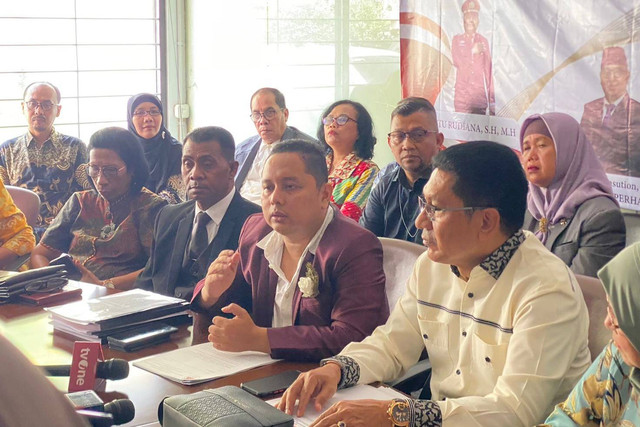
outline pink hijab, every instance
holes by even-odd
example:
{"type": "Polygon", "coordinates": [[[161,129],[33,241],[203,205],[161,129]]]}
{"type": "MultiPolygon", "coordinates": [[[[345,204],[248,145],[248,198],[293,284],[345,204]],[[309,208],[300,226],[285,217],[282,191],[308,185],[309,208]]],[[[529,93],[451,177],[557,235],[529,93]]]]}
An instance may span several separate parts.
{"type": "MultiPolygon", "coordinates": [[[[539,221],[546,217],[549,226],[554,225],[564,219],[570,219],[581,204],[590,199],[601,196],[609,197],[617,206],[618,203],[613,195],[611,184],[592,147],[578,123],[573,117],[563,113],[552,112],[543,114],[535,114],[527,118],[522,125],[520,135],[520,142],[521,150],[525,132],[530,123],[538,119],[542,120],[548,129],[556,149],[556,173],[547,190],[530,183],[527,201],[528,209],[534,218],[539,221]]],[[[536,234],[544,244],[547,237],[548,232],[537,231],[536,234]]]]}

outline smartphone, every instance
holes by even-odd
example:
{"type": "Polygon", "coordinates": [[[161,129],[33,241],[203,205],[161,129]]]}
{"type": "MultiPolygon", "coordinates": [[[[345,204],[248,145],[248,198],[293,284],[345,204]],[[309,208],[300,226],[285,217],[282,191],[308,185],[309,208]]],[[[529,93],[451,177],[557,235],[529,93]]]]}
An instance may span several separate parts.
{"type": "Polygon", "coordinates": [[[155,323],[138,327],[122,332],[107,336],[107,341],[110,348],[120,351],[130,352],[137,351],[146,347],[158,344],[167,341],[172,333],[178,330],[176,327],[162,323],[155,323]]]}
{"type": "Polygon", "coordinates": [[[284,392],[297,378],[300,373],[298,370],[290,370],[271,376],[247,382],[241,384],[241,388],[258,397],[263,398],[277,395],[284,392]]]}

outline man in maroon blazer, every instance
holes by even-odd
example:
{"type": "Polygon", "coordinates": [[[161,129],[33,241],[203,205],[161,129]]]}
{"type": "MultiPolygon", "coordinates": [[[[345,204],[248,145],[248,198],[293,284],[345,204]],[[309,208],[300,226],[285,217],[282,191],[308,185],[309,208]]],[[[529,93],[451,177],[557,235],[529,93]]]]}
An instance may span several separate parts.
{"type": "Polygon", "coordinates": [[[627,87],[630,76],[626,55],[622,47],[610,47],[603,50],[600,78],[603,91],[605,96],[585,104],[581,122],[581,127],[591,142],[596,153],[607,173],[628,176],[640,177],[640,103],[630,97],[627,91],[627,87]]]}
{"type": "Polygon", "coordinates": [[[348,343],[362,340],[388,317],[381,244],[372,233],[346,218],[330,205],[331,188],[327,181],[326,163],[322,151],[312,144],[302,141],[286,141],[274,148],[265,165],[262,175],[262,215],[256,214],[248,218],[241,233],[238,251],[223,251],[210,266],[206,277],[194,290],[193,305],[196,311],[205,311],[210,317],[216,315],[208,329],[208,338],[217,349],[228,351],[254,350],[269,353],[274,358],[302,361],[315,361],[336,354],[348,343]],[[222,312],[233,317],[219,316],[222,312]]]}

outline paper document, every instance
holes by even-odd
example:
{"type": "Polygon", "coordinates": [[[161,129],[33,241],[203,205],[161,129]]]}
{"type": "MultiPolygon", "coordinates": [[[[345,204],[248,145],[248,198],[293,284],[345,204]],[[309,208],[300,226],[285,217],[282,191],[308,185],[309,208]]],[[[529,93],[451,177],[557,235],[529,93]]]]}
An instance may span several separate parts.
{"type": "Polygon", "coordinates": [[[140,312],[178,304],[183,304],[187,305],[185,301],[178,298],[170,297],[139,289],[135,289],[90,300],[79,301],[59,306],[45,309],[53,315],[76,323],[87,324],[108,320],[131,314],[140,312]]]}
{"type": "Polygon", "coordinates": [[[278,362],[265,353],[251,351],[241,352],[227,352],[216,350],[211,343],[205,343],[194,346],[186,347],[134,361],[132,365],[176,382],[187,385],[197,384],[226,376],[261,366],[278,362]]]}
{"type": "MultiPolygon", "coordinates": [[[[340,390],[324,405],[323,409],[319,412],[315,410],[313,399],[309,404],[303,417],[296,417],[294,414],[294,427],[307,427],[313,423],[323,412],[337,402],[347,400],[359,400],[363,399],[384,400],[390,400],[396,398],[400,398],[405,399],[409,397],[390,387],[375,387],[367,385],[356,385],[356,386],[340,390]]],[[[274,406],[280,401],[280,397],[266,401],[270,404],[274,406]]]]}

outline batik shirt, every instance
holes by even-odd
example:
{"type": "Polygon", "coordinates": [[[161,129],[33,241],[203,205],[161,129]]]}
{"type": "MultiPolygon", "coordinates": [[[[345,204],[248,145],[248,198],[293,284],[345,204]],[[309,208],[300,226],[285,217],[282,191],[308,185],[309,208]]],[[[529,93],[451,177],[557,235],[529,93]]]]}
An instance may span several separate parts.
{"type": "Polygon", "coordinates": [[[153,237],[153,231],[156,215],[167,202],[144,187],[139,193],[128,201],[130,212],[120,224],[113,224],[109,211],[109,202],[103,198],[94,190],[85,191],[74,193],[42,237],[40,244],[55,251],[65,252],[81,263],[101,280],[117,277],[143,268],[148,260],[153,237]]]}
{"type": "Polygon", "coordinates": [[[35,238],[31,228],[27,223],[24,215],[15,205],[10,195],[0,180],[0,243],[1,247],[9,250],[20,256],[30,253],[35,245],[35,238]]]}
{"type": "MultiPolygon", "coordinates": [[[[374,180],[379,170],[378,166],[370,160],[365,160],[360,158],[353,153],[351,153],[335,166],[329,176],[329,182],[333,188],[331,200],[339,207],[341,212],[346,216],[358,221],[364,208],[372,188],[374,180]]],[[[327,165],[329,170],[333,162],[333,154],[327,155],[327,165]]]]}
{"type": "MultiPolygon", "coordinates": [[[[554,411],[541,426],[574,426],[605,427],[609,426],[624,427],[635,427],[640,426],[640,389],[633,386],[631,379],[640,376],[638,369],[633,370],[626,364],[614,343],[610,342],[603,350],[568,396],[567,400],[557,405],[554,411]]],[[[640,378],[637,378],[638,383],[640,387],[640,378]]]]}
{"type": "Polygon", "coordinates": [[[54,129],[49,139],[43,143],[42,147],[38,148],[35,140],[29,132],[19,137],[7,141],[0,145],[0,179],[6,184],[30,189],[39,195],[41,202],[40,211],[36,227],[42,229],[47,228],[69,198],[74,192],[83,189],[83,181],[88,184],[87,176],[78,168],[88,161],[87,149],[84,143],[77,138],[60,134],[54,129]]]}

